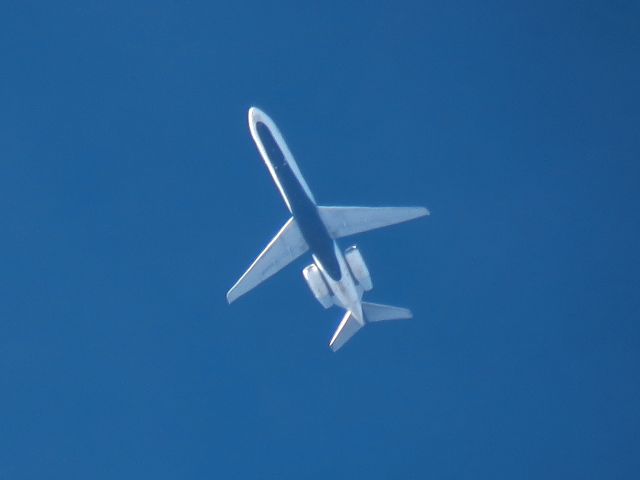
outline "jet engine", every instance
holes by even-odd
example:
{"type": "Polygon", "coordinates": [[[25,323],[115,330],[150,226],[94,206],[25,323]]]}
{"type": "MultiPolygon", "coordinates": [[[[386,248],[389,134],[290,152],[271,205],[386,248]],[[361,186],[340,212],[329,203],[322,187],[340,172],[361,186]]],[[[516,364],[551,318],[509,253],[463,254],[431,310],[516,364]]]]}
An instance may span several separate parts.
{"type": "Polygon", "coordinates": [[[322,305],[325,309],[331,307],[333,304],[332,293],[325,281],[319,269],[315,264],[311,264],[303,269],[303,275],[308,285],[314,296],[322,305]]]}
{"type": "Polygon", "coordinates": [[[358,248],[354,245],[345,250],[345,257],[349,267],[353,275],[364,291],[370,291],[373,287],[371,277],[368,269],[358,248]]]}

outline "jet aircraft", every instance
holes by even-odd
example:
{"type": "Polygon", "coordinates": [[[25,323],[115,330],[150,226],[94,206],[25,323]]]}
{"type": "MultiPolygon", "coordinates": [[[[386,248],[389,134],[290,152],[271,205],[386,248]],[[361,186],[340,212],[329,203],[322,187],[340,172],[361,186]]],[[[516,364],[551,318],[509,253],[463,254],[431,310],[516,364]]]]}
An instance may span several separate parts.
{"type": "Polygon", "coordinates": [[[347,310],[329,344],[332,351],[337,351],[358,331],[368,322],[411,318],[413,313],[409,309],[361,301],[364,293],[372,289],[373,285],[369,271],[357,246],[351,246],[343,252],[337,244],[336,239],[430,215],[425,207],[364,207],[318,206],[316,201],[281,133],[271,118],[258,108],[252,107],[248,113],[249,128],[253,139],[282,196],[291,216],[276,235],[227,294],[228,303],[232,302],[258,285],[307,252],[311,253],[314,262],[303,269],[303,276],[315,298],[326,308],[335,305],[347,310]]]}

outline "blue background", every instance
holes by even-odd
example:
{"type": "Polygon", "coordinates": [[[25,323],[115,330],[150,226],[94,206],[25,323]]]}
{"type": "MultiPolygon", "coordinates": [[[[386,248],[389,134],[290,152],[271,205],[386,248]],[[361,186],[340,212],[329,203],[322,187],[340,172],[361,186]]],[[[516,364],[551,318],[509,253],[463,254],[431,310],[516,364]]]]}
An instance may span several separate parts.
{"type": "Polygon", "coordinates": [[[640,7],[635,1],[563,2],[322,2],[154,2],[15,2],[0,9],[0,479],[85,478],[638,478],[640,463],[639,189],[640,167],[640,7]],[[415,320],[368,326],[336,355],[326,345],[342,313],[320,308],[302,280],[302,260],[231,306],[226,305],[227,290],[289,216],[251,140],[245,115],[250,105],[260,106],[277,121],[319,201],[325,204],[426,205],[432,217],[356,238],[371,269],[375,287],[367,299],[413,308],[415,320]]]}

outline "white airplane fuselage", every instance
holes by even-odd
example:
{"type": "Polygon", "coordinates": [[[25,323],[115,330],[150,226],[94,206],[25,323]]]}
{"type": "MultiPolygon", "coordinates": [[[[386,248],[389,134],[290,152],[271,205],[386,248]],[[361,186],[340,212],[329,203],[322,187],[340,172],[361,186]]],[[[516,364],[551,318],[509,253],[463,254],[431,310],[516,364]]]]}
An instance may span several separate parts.
{"type": "Polygon", "coordinates": [[[248,113],[251,134],[263,159],[267,166],[286,204],[308,245],[315,263],[332,292],[335,304],[351,312],[356,321],[362,325],[365,323],[362,305],[362,289],[357,283],[340,248],[320,216],[315,199],[300,171],[296,162],[278,128],[268,115],[253,106],[248,113]]]}

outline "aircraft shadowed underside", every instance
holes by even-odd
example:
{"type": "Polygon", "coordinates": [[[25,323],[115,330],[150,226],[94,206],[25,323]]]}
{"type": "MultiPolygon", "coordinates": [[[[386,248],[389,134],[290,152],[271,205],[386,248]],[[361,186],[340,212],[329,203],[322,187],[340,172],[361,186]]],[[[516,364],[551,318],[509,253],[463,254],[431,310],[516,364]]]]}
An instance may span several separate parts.
{"type": "Polygon", "coordinates": [[[411,318],[412,314],[410,310],[403,308],[364,302],[362,300],[363,293],[372,289],[372,281],[367,267],[357,246],[351,246],[343,252],[338,246],[337,239],[415,219],[430,214],[425,207],[348,207],[318,206],[292,155],[274,122],[261,110],[251,107],[248,114],[251,134],[292,216],[227,294],[229,304],[258,285],[307,252],[311,253],[314,262],[303,269],[303,276],[316,299],[326,308],[336,305],[347,310],[329,344],[333,351],[338,350],[359,330],[368,322],[411,318]]]}

